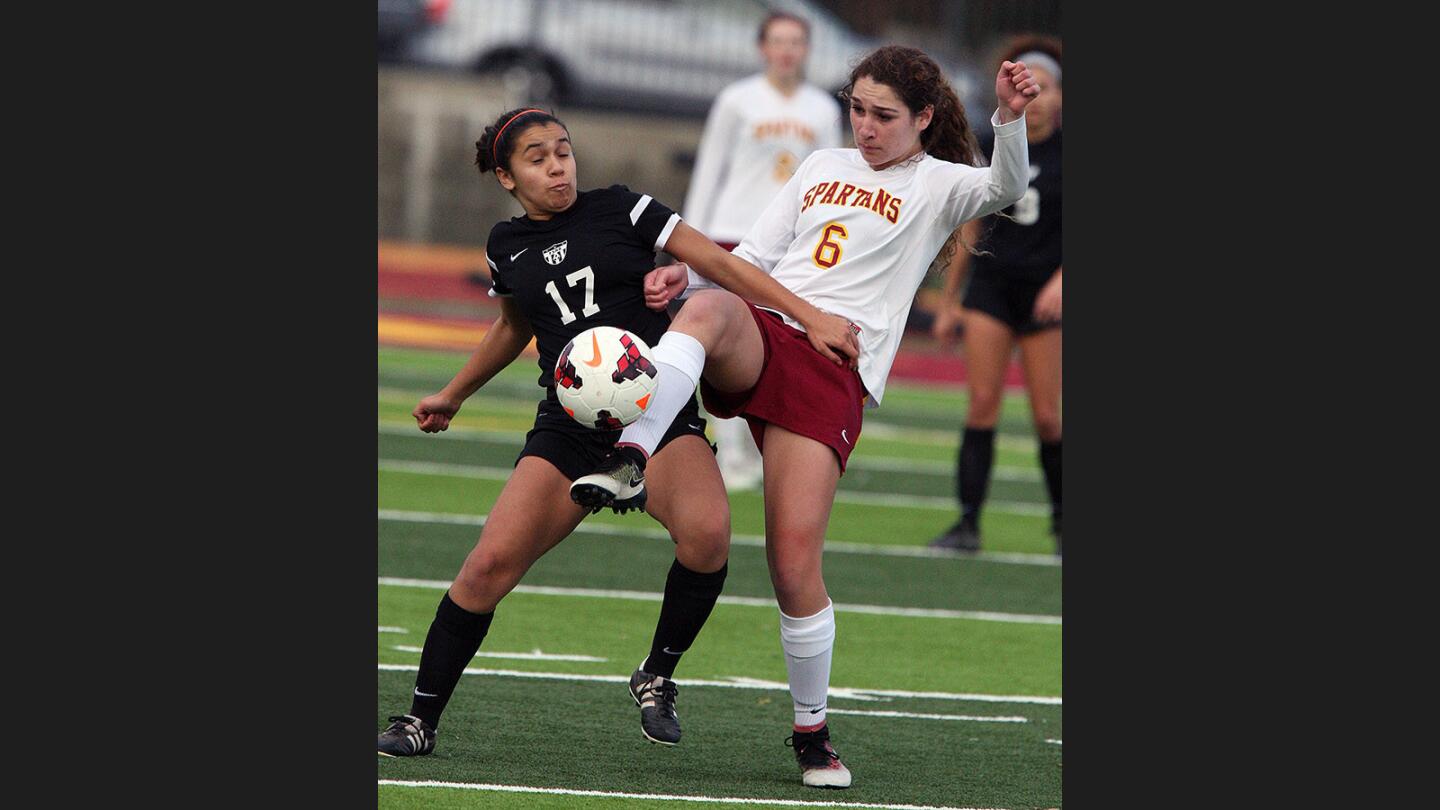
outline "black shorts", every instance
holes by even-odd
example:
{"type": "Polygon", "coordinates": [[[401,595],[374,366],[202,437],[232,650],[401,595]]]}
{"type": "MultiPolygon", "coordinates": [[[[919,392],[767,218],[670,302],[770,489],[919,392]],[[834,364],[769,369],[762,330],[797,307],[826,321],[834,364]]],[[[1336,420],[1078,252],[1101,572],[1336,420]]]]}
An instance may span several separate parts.
{"type": "Polygon", "coordinates": [[[1034,304],[1039,292],[1047,282],[1018,279],[1001,272],[978,268],[972,273],[963,301],[963,307],[982,312],[1006,324],[1011,330],[1020,335],[1034,334],[1047,329],[1061,327],[1060,321],[1038,322],[1033,317],[1034,304]]]}
{"type": "MultiPolygon", "coordinates": [[[[602,431],[585,428],[566,414],[551,393],[538,404],[536,421],[526,436],[525,444],[516,461],[527,456],[535,456],[547,460],[571,480],[590,474],[606,454],[612,450],[621,433],[617,430],[602,431]]],[[[686,435],[696,435],[707,441],[705,434],[706,420],[699,415],[699,405],[693,394],[665,433],[656,449],[657,454],[673,439],[686,435]]]]}

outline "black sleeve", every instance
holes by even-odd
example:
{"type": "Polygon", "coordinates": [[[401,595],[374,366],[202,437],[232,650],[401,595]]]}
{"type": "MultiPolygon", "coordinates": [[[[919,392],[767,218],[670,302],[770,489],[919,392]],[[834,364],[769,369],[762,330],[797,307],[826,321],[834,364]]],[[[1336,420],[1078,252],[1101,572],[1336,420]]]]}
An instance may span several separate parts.
{"type": "Polygon", "coordinates": [[[667,206],[649,196],[631,191],[623,185],[610,186],[609,191],[617,198],[617,204],[626,215],[635,232],[636,237],[640,244],[649,250],[660,251],[680,220],[680,216],[667,206]]]}
{"type": "Polygon", "coordinates": [[[500,222],[492,230],[486,246],[486,259],[491,279],[490,297],[509,297],[513,295],[512,291],[504,281],[500,265],[506,262],[506,256],[503,245],[504,239],[497,233],[500,229],[500,222]]]}

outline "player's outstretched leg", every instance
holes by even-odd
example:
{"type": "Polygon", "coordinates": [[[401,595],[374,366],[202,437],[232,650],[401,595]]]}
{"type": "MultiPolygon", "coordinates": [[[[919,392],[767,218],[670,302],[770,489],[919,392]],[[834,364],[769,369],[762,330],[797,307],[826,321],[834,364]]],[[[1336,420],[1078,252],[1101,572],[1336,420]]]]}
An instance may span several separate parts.
{"type": "Polygon", "coordinates": [[[675,418],[692,397],[705,364],[705,348],[699,341],[687,334],[671,329],[659,340],[653,350],[653,357],[657,370],[656,387],[645,413],[636,421],[623,430],[614,452],[606,456],[594,472],[576,479],[569,490],[573,501],[594,511],[610,506],[618,511],[622,505],[644,508],[645,466],[671,426],[675,418]]]}
{"type": "Polygon", "coordinates": [[[644,489],[645,466],[678,415],[694,393],[702,374],[722,391],[742,391],[754,386],[764,365],[764,344],[747,304],[737,296],[723,291],[706,291],[692,295],[652,352],[657,371],[656,389],[644,414],[623,430],[614,452],[592,473],[576,479],[570,490],[572,501],[593,511],[638,498],[644,489]]]}

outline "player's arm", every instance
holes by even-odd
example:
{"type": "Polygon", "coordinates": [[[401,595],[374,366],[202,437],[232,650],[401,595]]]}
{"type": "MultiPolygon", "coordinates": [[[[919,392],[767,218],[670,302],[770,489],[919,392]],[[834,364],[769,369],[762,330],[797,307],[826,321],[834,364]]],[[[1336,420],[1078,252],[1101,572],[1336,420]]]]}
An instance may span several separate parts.
{"type": "Polygon", "coordinates": [[[682,221],[677,225],[664,246],[665,250],[686,264],[701,276],[748,301],[786,314],[804,326],[812,346],[819,352],[834,362],[856,367],[860,346],[851,325],[846,319],[824,312],[800,298],[758,267],[721,248],[713,241],[682,221]]]}
{"type": "Polygon", "coordinates": [[[996,93],[999,104],[991,119],[994,143],[990,167],[980,169],[959,165],[950,167],[955,175],[955,181],[944,203],[944,209],[955,225],[996,212],[1016,202],[1024,195],[1029,183],[1029,161],[1024,112],[1039,90],[1038,85],[1024,63],[1003,62],[996,80],[996,93]]]}
{"type": "Polygon", "coordinates": [[[442,390],[421,400],[412,413],[423,432],[445,431],[465,400],[517,358],[533,337],[532,327],[513,298],[502,297],[500,315],[487,331],[463,367],[442,390]]]}

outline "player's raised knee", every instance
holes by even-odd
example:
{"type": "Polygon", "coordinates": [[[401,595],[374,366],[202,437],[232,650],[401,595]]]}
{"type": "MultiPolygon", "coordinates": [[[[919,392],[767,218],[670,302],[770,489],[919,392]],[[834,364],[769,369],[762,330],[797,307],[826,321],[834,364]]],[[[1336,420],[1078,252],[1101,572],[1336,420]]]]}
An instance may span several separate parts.
{"type": "Polygon", "coordinates": [[[737,295],[721,290],[706,290],[697,292],[686,299],[684,304],[672,325],[672,329],[688,324],[702,325],[714,328],[722,326],[738,314],[745,314],[745,304],[737,295]]]}

